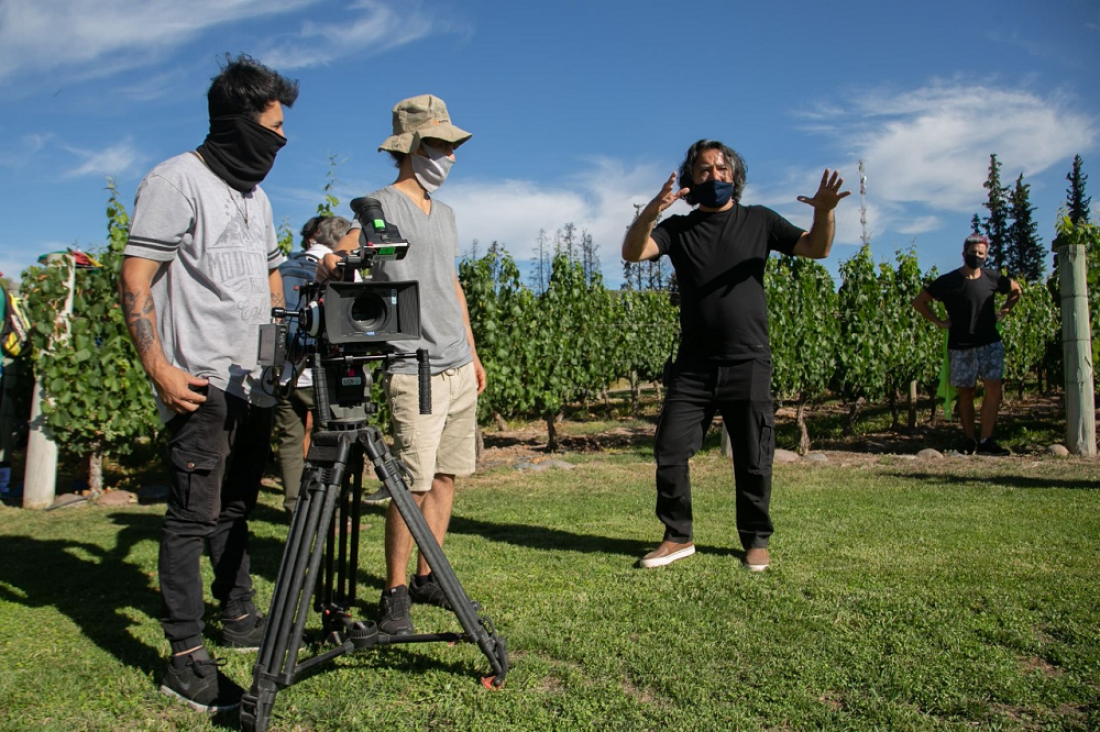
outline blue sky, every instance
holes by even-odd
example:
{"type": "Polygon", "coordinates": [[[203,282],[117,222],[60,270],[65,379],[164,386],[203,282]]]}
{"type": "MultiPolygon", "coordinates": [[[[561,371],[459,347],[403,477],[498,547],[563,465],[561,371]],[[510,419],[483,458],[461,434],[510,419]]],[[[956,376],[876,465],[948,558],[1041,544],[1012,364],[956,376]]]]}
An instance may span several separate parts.
{"type": "Polygon", "coordinates": [[[568,221],[594,236],[610,287],[619,285],[621,236],[635,209],[655,195],[690,143],[704,136],[723,140],[747,159],[749,184],[742,202],[768,205],[804,227],[812,212],[795,197],[814,193],[823,168],[840,168],[853,195],[841,203],[830,269],[854,254],[860,242],[858,160],[866,162],[868,224],[876,260],[891,259],[898,248],[914,246],[922,267],[954,268],[973,213],[981,213],[990,152],[999,155],[1004,183],[1024,173],[1043,240],[1049,243],[1074,153],[1083,155],[1095,209],[1100,208],[1100,5],[1093,0],[869,2],[800,2],[602,0],[531,2],[423,0],[0,0],[0,195],[5,213],[0,243],[0,271],[12,278],[45,252],[75,246],[91,251],[105,240],[106,177],[114,179],[128,208],[141,177],[158,161],[200,145],[207,131],[205,94],[220,55],[245,52],[300,82],[301,95],[285,119],[289,141],[264,184],[279,221],[297,227],[314,213],[333,157],[344,216],[350,199],[393,181],[394,168],[376,148],[390,132],[391,107],[402,98],[430,92],[445,100],[455,123],[473,133],[438,197],[456,208],[462,248],[501,240],[518,260],[530,259],[541,229],[551,237],[568,221]]]}

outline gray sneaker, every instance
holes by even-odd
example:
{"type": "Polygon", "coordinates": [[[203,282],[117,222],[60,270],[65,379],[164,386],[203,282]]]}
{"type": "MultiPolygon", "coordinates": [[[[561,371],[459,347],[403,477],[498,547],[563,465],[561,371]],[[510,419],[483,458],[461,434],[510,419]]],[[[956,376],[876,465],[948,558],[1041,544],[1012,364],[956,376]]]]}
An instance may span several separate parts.
{"type": "Polygon", "coordinates": [[[161,693],[184,702],[196,712],[215,713],[232,710],[239,706],[243,692],[242,688],[223,674],[219,668],[225,662],[212,659],[203,648],[185,656],[175,656],[170,659],[160,687],[161,693]]]}
{"type": "Polygon", "coordinates": [[[403,585],[394,588],[383,590],[379,605],[379,616],[378,627],[381,632],[388,635],[409,635],[415,632],[410,615],[411,603],[407,586],[403,585]]]}

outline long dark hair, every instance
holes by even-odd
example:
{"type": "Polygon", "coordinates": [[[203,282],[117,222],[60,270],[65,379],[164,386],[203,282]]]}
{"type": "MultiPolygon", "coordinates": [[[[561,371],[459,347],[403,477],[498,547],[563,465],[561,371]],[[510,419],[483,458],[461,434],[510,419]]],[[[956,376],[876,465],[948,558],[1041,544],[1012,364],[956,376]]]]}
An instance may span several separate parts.
{"type": "MultiPolygon", "coordinates": [[[[716,140],[701,139],[690,147],[679,169],[679,188],[690,188],[694,187],[693,167],[698,157],[705,151],[714,149],[722,152],[728,164],[732,166],[732,179],[733,187],[732,200],[738,204],[746,183],[747,166],[743,158],[733,149],[716,140]]],[[[696,203],[690,193],[684,198],[691,205],[696,203]]]]}

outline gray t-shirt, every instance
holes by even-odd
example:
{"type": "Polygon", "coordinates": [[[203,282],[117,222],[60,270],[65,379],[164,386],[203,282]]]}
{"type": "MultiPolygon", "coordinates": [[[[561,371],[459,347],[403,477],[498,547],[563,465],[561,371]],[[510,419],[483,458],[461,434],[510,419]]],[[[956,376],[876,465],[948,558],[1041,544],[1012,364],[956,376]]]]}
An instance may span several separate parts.
{"type": "MultiPolygon", "coordinates": [[[[458,236],[453,209],[433,198],[430,214],[426,215],[409,197],[389,185],[368,195],[379,200],[387,221],[397,226],[403,238],[409,242],[409,250],[404,260],[377,262],[369,274],[378,282],[416,280],[419,284],[421,339],[396,342],[401,350],[428,349],[432,375],[473,362],[462,312],[455,289],[456,273],[454,260],[459,254],[458,236]]],[[[396,373],[417,374],[416,361],[404,360],[394,364],[392,371],[396,373]]]]}
{"type": "MultiPolygon", "coordinates": [[[[259,186],[244,195],[232,189],[193,153],[184,153],[157,165],[138,186],[128,242],[123,254],[168,263],[156,274],[152,286],[158,332],[167,361],[194,376],[206,378],[217,388],[261,406],[273,406],[276,400],[256,386],[262,369],[257,365],[258,325],[271,322],[271,293],[268,274],[285,260],[278,246],[270,203],[259,186]]],[[[165,423],[175,415],[157,399],[158,410],[165,423]]]]}

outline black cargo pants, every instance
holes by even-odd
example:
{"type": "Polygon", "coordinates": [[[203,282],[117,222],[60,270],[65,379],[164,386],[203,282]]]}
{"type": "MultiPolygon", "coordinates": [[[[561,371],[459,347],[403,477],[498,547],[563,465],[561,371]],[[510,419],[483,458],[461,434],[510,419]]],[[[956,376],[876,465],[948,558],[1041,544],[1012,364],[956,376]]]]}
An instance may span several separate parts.
{"type": "Polygon", "coordinates": [[[735,483],[737,532],[743,548],[766,547],[773,528],[769,513],[774,445],[774,412],[771,394],[771,359],[760,358],[721,365],[680,361],[672,369],[671,380],[656,430],[655,443],[657,497],[656,514],[665,526],[664,540],[685,543],[693,540],[693,519],[688,461],[699,449],[716,412],[722,416],[731,439],[735,483]]]}
{"type": "Polygon", "coordinates": [[[223,606],[248,607],[253,593],[248,552],[248,517],[256,504],[261,480],[270,449],[272,409],[252,407],[247,401],[210,386],[205,401],[194,413],[178,415],[167,423],[170,490],[159,552],[159,577],[162,601],[162,628],[173,647],[201,641],[204,602],[200,563],[204,550],[208,549],[214,575],[211,594],[223,606]]]}

